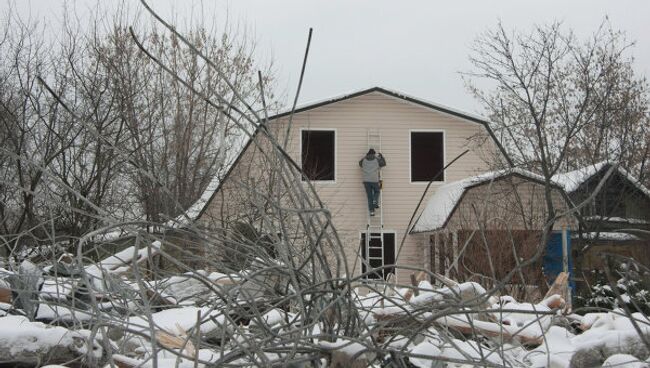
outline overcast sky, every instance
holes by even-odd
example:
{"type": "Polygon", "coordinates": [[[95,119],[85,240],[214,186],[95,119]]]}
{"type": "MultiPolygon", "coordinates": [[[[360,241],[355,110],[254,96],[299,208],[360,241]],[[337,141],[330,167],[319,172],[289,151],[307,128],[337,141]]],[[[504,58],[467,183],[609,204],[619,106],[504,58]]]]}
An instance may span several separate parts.
{"type": "MultiPolygon", "coordinates": [[[[223,22],[227,13],[230,22],[239,22],[251,30],[258,42],[258,57],[266,60],[273,59],[276,67],[279,88],[289,100],[293,95],[298,79],[309,27],[315,29],[300,101],[305,102],[326,98],[377,85],[386,87],[470,112],[480,112],[479,107],[466,90],[459,72],[471,70],[467,59],[470,44],[477,35],[501,19],[506,27],[527,30],[534,24],[547,23],[557,19],[584,37],[595,30],[607,15],[614,28],[625,31],[629,39],[635,41],[636,72],[648,76],[650,72],[650,0],[597,1],[593,0],[570,1],[566,0],[509,1],[465,0],[442,1],[330,0],[313,1],[305,0],[280,1],[262,0],[215,0],[193,1],[149,0],[153,7],[164,15],[176,11],[180,18],[188,17],[193,9],[202,8],[205,15],[223,22]]],[[[37,17],[56,18],[62,14],[63,0],[18,0],[15,4],[19,12],[37,17]]],[[[74,5],[83,13],[96,4],[95,0],[77,0],[74,5]]],[[[102,0],[102,4],[110,4],[120,0],[102,0]]],[[[138,5],[138,0],[129,0],[138,5]]]]}

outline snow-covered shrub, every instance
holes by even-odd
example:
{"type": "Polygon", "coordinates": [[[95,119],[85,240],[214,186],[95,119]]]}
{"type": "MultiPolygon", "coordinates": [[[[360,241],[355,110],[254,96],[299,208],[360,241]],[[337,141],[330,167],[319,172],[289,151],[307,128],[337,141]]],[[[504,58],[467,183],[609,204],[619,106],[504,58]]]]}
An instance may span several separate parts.
{"type": "Polygon", "coordinates": [[[650,314],[650,274],[639,264],[630,260],[625,263],[620,264],[618,268],[612,276],[619,278],[614,282],[610,282],[603,271],[593,271],[595,281],[587,292],[583,295],[577,297],[577,306],[584,307],[594,307],[610,309],[625,307],[629,308],[631,312],[641,312],[645,314],[650,314]]]}
{"type": "Polygon", "coordinates": [[[261,252],[271,257],[275,257],[275,252],[272,241],[268,235],[261,234],[251,223],[241,222],[235,223],[230,232],[230,246],[225,249],[224,262],[228,268],[234,271],[238,271],[246,269],[251,266],[252,262],[261,252]]]}

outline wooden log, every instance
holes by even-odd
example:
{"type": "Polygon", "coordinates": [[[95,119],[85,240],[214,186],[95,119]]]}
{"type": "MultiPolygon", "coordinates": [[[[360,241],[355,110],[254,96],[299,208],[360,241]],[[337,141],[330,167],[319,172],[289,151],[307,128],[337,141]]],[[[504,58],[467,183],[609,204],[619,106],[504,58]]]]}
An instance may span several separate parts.
{"type": "Polygon", "coordinates": [[[551,309],[560,309],[565,307],[566,303],[564,299],[559,295],[557,294],[553,294],[540,302],[539,304],[545,305],[551,309]]]}
{"type": "Polygon", "coordinates": [[[523,330],[516,326],[511,326],[490,322],[474,320],[471,325],[466,321],[450,317],[437,319],[436,323],[446,326],[466,335],[480,335],[491,338],[496,338],[503,342],[510,342],[515,341],[527,346],[539,346],[543,340],[543,336],[532,334],[524,328],[523,330]]]}
{"type": "Polygon", "coordinates": [[[39,367],[50,364],[55,365],[92,359],[102,355],[102,347],[94,340],[90,345],[91,350],[86,351],[87,343],[87,338],[81,334],[59,326],[55,327],[36,322],[30,322],[27,317],[11,315],[0,318],[2,332],[8,332],[11,337],[0,340],[0,367],[39,367]]]}
{"type": "Polygon", "coordinates": [[[433,273],[435,279],[444,285],[444,286],[451,287],[457,286],[459,283],[456,281],[441,274],[437,273],[433,273]]]}
{"type": "Polygon", "coordinates": [[[418,281],[416,280],[416,276],[413,274],[411,274],[410,277],[411,284],[413,287],[413,292],[415,296],[418,296],[419,294],[418,285],[418,281]]]}
{"type": "Polygon", "coordinates": [[[118,368],[134,368],[140,365],[141,365],[142,361],[141,361],[131,358],[118,354],[113,354],[112,357],[113,361],[118,368]]]}
{"type": "Polygon", "coordinates": [[[167,348],[172,349],[183,349],[183,354],[191,357],[195,357],[197,353],[197,350],[191,340],[191,338],[187,334],[181,327],[177,325],[177,329],[179,330],[179,335],[173,335],[164,331],[156,331],[155,334],[156,339],[159,343],[167,348]]]}
{"type": "Polygon", "coordinates": [[[0,287],[0,302],[10,304],[12,303],[12,293],[11,289],[5,288],[0,287]]]}
{"type": "Polygon", "coordinates": [[[410,289],[405,293],[404,298],[407,302],[408,301],[413,297],[414,293],[416,296],[419,295],[419,290],[417,290],[419,283],[419,282],[423,281],[426,277],[426,273],[424,271],[420,271],[416,277],[414,274],[411,274],[411,283],[413,288],[410,289]]]}
{"type": "Polygon", "coordinates": [[[156,304],[164,306],[173,306],[177,304],[172,298],[166,297],[162,295],[154,290],[146,286],[147,287],[146,291],[145,291],[148,298],[155,304],[156,304]]]}
{"type": "Polygon", "coordinates": [[[331,360],[330,367],[335,368],[364,368],[369,366],[368,360],[364,355],[354,358],[344,351],[335,351],[331,353],[331,360]]]}
{"type": "Polygon", "coordinates": [[[565,297],[568,286],[568,281],[569,277],[568,273],[564,272],[560,272],[546,294],[543,299],[546,299],[553,295],[559,295],[562,297],[565,297]]]}

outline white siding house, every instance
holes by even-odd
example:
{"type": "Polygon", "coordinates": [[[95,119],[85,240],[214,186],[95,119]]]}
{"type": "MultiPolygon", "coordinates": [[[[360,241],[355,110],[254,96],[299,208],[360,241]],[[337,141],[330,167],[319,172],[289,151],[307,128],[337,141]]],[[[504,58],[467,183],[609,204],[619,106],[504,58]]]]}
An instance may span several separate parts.
{"type": "MultiPolygon", "coordinates": [[[[422,203],[423,208],[439,186],[491,170],[489,163],[502,156],[498,144],[489,130],[486,122],[479,118],[392,91],[376,87],[326,101],[307,105],[297,109],[293,117],[287,150],[296,162],[315,166],[318,172],[311,173],[318,194],[333,215],[333,222],[343,242],[349,265],[357,274],[361,269],[358,255],[361,242],[368,224],[368,209],[358,161],[365,155],[369,146],[369,135],[381,135],[381,150],[388,163],[381,173],[383,181],[382,208],[386,247],[395,247],[384,252],[387,257],[398,252],[397,248],[405,235],[405,241],[396,261],[398,265],[424,267],[430,266],[429,236],[422,234],[410,233],[409,224],[431,176],[460,155],[432,185],[422,203]],[[309,151],[303,146],[307,141],[318,142],[319,146],[309,151]],[[311,157],[305,158],[306,153],[318,157],[316,165],[311,157]]],[[[232,215],[238,211],[236,195],[232,195],[242,183],[236,179],[249,175],[257,159],[255,145],[248,144],[209,199],[202,201],[198,221],[208,226],[210,222],[232,215]]],[[[285,131],[290,114],[284,113],[270,118],[269,126],[276,132],[285,131]]],[[[407,282],[410,272],[397,270],[398,282],[407,282]]]]}

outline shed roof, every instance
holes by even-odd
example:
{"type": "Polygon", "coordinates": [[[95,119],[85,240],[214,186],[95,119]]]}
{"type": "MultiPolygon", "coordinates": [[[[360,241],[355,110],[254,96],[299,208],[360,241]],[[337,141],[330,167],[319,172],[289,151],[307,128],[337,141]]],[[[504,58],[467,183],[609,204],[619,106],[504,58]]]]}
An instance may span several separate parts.
{"type": "MultiPolygon", "coordinates": [[[[525,179],[544,184],[545,182],[544,177],[526,170],[518,168],[487,172],[482,174],[446,184],[438,188],[434,194],[430,198],[411,231],[413,233],[433,231],[444,228],[456,208],[467,190],[473,187],[511,176],[517,176],[525,179]]],[[[552,181],[552,185],[561,189],[561,185],[552,181]]]]}

